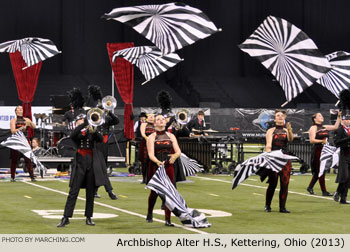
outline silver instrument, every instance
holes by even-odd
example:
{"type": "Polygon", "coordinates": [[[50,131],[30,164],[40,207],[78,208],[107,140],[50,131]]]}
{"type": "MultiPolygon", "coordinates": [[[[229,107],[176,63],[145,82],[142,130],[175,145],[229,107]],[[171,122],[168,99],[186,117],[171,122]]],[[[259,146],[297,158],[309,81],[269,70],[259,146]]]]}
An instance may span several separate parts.
{"type": "Polygon", "coordinates": [[[190,114],[188,110],[184,108],[180,109],[178,109],[180,110],[176,113],[175,118],[178,124],[183,125],[185,125],[189,123],[191,119],[191,118],[190,114]]]}
{"type": "Polygon", "coordinates": [[[105,118],[108,112],[109,111],[113,111],[117,105],[117,100],[112,96],[105,96],[102,100],[102,105],[103,109],[97,108],[99,107],[91,108],[87,113],[87,118],[88,122],[91,127],[96,127],[101,125],[105,123],[105,118]]]}
{"type": "Polygon", "coordinates": [[[102,105],[104,109],[108,111],[112,111],[116,108],[117,104],[117,100],[112,96],[105,96],[102,100],[102,105]]]}
{"type": "Polygon", "coordinates": [[[87,119],[90,126],[95,127],[102,125],[105,121],[105,117],[104,112],[102,109],[96,107],[91,109],[87,112],[87,119]]]}

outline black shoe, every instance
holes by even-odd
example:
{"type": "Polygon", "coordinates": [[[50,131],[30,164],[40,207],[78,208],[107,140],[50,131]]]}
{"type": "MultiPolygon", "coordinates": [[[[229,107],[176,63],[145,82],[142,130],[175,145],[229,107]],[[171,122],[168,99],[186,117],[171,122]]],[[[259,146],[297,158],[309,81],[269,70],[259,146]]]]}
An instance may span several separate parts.
{"type": "Polygon", "coordinates": [[[100,197],[102,196],[97,193],[95,193],[94,197],[97,198],[102,198],[100,197]]]}
{"type": "Polygon", "coordinates": [[[36,182],[38,181],[34,178],[31,178],[31,182],[36,182]]]}
{"type": "Polygon", "coordinates": [[[59,227],[64,227],[70,223],[69,220],[69,218],[68,217],[64,217],[60,220],[62,221],[56,226],[59,227]]]}
{"type": "Polygon", "coordinates": [[[332,196],[334,195],[328,192],[329,191],[324,191],[323,193],[322,191],[322,196],[332,196]]]}
{"type": "Polygon", "coordinates": [[[335,192],[333,196],[334,201],[338,202],[340,197],[340,194],[337,192],[335,192]]]}
{"type": "Polygon", "coordinates": [[[117,195],[112,192],[114,191],[108,191],[108,193],[109,197],[113,200],[117,200],[118,199],[117,195]]]}
{"type": "Polygon", "coordinates": [[[86,220],[86,224],[92,226],[96,225],[95,224],[92,220],[91,217],[87,217],[86,220]]]}
{"type": "Polygon", "coordinates": [[[15,178],[11,178],[10,182],[16,182],[15,178]]]}
{"type": "Polygon", "coordinates": [[[271,212],[271,207],[266,205],[265,208],[265,212],[271,212]]]}
{"type": "Polygon", "coordinates": [[[289,211],[285,208],[281,208],[280,211],[282,213],[290,213],[290,211],[289,211]]]}
{"type": "Polygon", "coordinates": [[[343,195],[340,199],[339,203],[342,204],[350,204],[350,202],[346,201],[346,196],[344,197],[343,195]]]}
{"type": "Polygon", "coordinates": [[[315,194],[313,190],[313,188],[308,187],[307,190],[311,195],[314,195],[315,194]]]}
{"type": "Polygon", "coordinates": [[[146,221],[148,223],[152,223],[153,222],[153,218],[152,214],[147,214],[146,221]]]}
{"type": "Polygon", "coordinates": [[[170,220],[166,220],[165,222],[165,226],[174,227],[174,223],[173,225],[170,220]]]}

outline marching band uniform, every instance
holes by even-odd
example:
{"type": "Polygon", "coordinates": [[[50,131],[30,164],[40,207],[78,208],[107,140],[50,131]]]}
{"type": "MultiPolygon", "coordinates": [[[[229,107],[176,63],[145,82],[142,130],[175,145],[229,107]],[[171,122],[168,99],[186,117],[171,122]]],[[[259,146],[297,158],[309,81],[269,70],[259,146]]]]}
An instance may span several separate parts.
{"type": "MultiPolygon", "coordinates": [[[[311,168],[313,176],[307,189],[310,193],[310,194],[314,194],[313,189],[313,188],[318,179],[319,181],[323,196],[333,196],[326,190],[325,179],[325,174],[323,174],[320,178],[319,176],[320,162],[320,158],[323,146],[323,144],[321,143],[317,143],[313,145],[313,146],[311,162],[311,168]]],[[[323,140],[328,138],[329,136],[329,132],[324,126],[319,124],[315,124],[317,128],[315,139],[319,140],[323,140]]]]}
{"type": "MultiPolygon", "coordinates": [[[[282,168],[281,172],[277,173],[267,168],[268,181],[269,185],[266,192],[265,212],[271,212],[271,204],[278,181],[278,176],[280,176],[280,187],[279,200],[280,212],[289,213],[289,211],[285,208],[288,192],[288,186],[290,178],[291,168],[291,161],[289,160],[287,164],[282,168]]],[[[281,150],[286,153],[288,140],[287,132],[285,131],[283,126],[276,125],[272,138],[272,150],[281,150]]]]}
{"type": "MultiPolygon", "coordinates": [[[[100,131],[102,135],[103,139],[103,143],[97,143],[97,149],[101,151],[104,157],[106,167],[108,167],[108,140],[110,132],[110,126],[115,125],[119,123],[119,118],[110,111],[109,111],[105,118],[105,122],[104,124],[100,126],[100,131]]],[[[113,188],[108,177],[107,172],[106,175],[106,180],[105,189],[109,196],[112,200],[116,200],[118,198],[113,192],[113,188]]],[[[97,192],[98,188],[96,188],[95,196],[98,196],[97,192]]]]}
{"type": "Polygon", "coordinates": [[[84,123],[76,127],[71,134],[71,138],[77,147],[77,152],[73,164],[70,181],[70,190],[67,199],[64,212],[64,216],[57,227],[63,227],[69,223],[69,217],[72,217],[78,195],[81,188],[86,188],[86,204],[85,208],[86,224],[89,225],[96,225],[91,219],[93,212],[95,187],[107,184],[106,183],[106,169],[104,159],[102,153],[96,150],[96,142],[102,142],[103,138],[101,134],[96,131],[91,133],[86,127],[88,124],[87,120],[85,119],[84,123]]]}
{"type": "MultiPolygon", "coordinates": [[[[169,134],[165,131],[155,131],[156,135],[154,145],[154,153],[157,159],[162,162],[165,162],[164,165],[165,170],[171,182],[175,185],[174,176],[174,165],[169,163],[170,154],[174,153],[173,147],[172,145],[172,141],[168,135],[169,134]]],[[[146,218],[147,222],[152,222],[153,213],[153,209],[157,199],[158,195],[157,193],[151,190],[148,200],[148,213],[146,218]]],[[[158,165],[152,161],[149,162],[147,177],[147,184],[158,169],[158,165]]],[[[165,205],[165,218],[167,226],[173,226],[170,220],[171,212],[165,205]]]]}
{"type": "Polygon", "coordinates": [[[196,135],[201,134],[201,130],[202,131],[204,130],[206,126],[204,120],[205,119],[201,120],[200,120],[197,118],[194,119],[192,119],[187,125],[187,127],[190,132],[194,129],[200,132],[192,132],[196,135]]]}
{"type": "MultiPolygon", "coordinates": [[[[34,177],[33,168],[33,166],[31,160],[16,150],[11,149],[10,151],[11,165],[10,163],[11,178],[11,182],[15,182],[16,181],[15,178],[16,169],[18,161],[21,157],[23,157],[25,161],[31,180],[31,181],[35,182],[36,181],[34,177]]],[[[17,116],[15,120],[15,129],[18,129],[22,127],[26,127],[26,122],[23,116],[17,116]]]]}
{"type": "Polygon", "coordinates": [[[341,125],[335,132],[334,140],[336,147],[340,147],[339,163],[339,167],[336,182],[339,183],[338,187],[337,192],[340,196],[340,204],[350,204],[346,200],[348,192],[348,188],[350,187],[350,128],[346,127],[345,125],[341,125]]]}

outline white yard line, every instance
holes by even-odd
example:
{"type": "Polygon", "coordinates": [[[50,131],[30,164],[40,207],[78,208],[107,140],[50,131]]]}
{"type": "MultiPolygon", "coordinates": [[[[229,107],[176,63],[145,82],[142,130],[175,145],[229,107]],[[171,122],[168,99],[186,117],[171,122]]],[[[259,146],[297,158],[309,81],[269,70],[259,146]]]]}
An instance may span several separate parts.
{"type": "MultiPolygon", "coordinates": [[[[333,201],[333,197],[326,197],[315,195],[314,195],[303,193],[296,192],[288,190],[288,193],[304,196],[329,200],[333,201]]],[[[204,180],[214,181],[231,184],[233,183],[231,181],[227,181],[219,179],[215,179],[203,177],[202,177],[197,176],[192,178],[196,178],[204,180]]],[[[240,185],[257,188],[262,189],[267,189],[267,187],[254,185],[243,183],[240,184],[240,185]]],[[[276,191],[278,191],[280,190],[276,188],[276,191]]]]}
{"type": "MultiPolygon", "coordinates": [[[[147,217],[144,215],[140,214],[123,209],[115,207],[110,205],[95,201],[94,204],[102,206],[108,208],[118,211],[145,219],[147,217]]],[[[23,181],[22,180],[23,183],[40,188],[45,190],[55,192],[64,195],[68,195],[68,193],[54,189],[34,183],[23,181]]],[[[200,234],[207,234],[209,233],[196,229],[187,227],[180,225],[174,223],[174,224],[176,227],[184,229],[190,231],[200,234]]],[[[156,218],[153,218],[154,221],[159,222],[164,224],[164,221],[156,218]]],[[[86,199],[81,197],[78,197],[79,201],[80,200],[86,201],[86,199]]]]}

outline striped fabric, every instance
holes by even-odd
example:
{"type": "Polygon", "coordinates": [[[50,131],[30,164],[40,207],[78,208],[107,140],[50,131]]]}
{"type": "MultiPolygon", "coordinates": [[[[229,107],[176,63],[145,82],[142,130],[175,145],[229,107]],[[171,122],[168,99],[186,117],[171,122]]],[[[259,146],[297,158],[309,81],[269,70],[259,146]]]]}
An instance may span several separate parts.
{"type": "Polygon", "coordinates": [[[146,187],[156,192],[160,197],[165,199],[165,204],[169,210],[173,212],[180,220],[184,224],[189,224],[196,228],[210,227],[211,225],[206,219],[205,214],[199,214],[197,210],[192,209],[188,208],[186,203],[182,196],[177,190],[170,180],[166,173],[163,164],[157,170],[155,174],[154,174],[149,182],[146,187]]]}
{"type": "Polygon", "coordinates": [[[261,167],[262,168],[270,169],[277,173],[281,171],[284,165],[286,165],[289,160],[298,160],[298,158],[294,156],[283,154],[281,150],[275,150],[277,151],[265,152],[255,157],[250,158],[238,165],[235,169],[235,175],[232,181],[232,189],[235,189],[236,187],[250,176],[257,173],[261,167]]]}
{"type": "Polygon", "coordinates": [[[326,172],[337,165],[338,165],[339,161],[339,157],[340,149],[330,145],[328,143],[323,146],[320,158],[320,167],[318,176],[320,177],[326,172]]]}
{"type": "Polygon", "coordinates": [[[20,51],[23,58],[27,65],[24,69],[36,64],[41,61],[43,61],[60,53],[55,45],[51,40],[42,38],[32,37],[26,38],[17,40],[8,41],[0,44],[0,52],[4,52],[13,53],[17,51],[20,51]]]}
{"type": "Polygon", "coordinates": [[[24,135],[22,131],[17,131],[17,132],[9,137],[4,141],[0,143],[3,146],[18,151],[31,160],[33,164],[37,165],[36,166],[37,171],[46,171],[46,169],[33,153],[32,149],[29,144],[28,141],[24,135]]]}
{"type": "Polygon", "coordinates": [[[205,38],[216,32],[220,31],[210,19],[200,10],[184,4],[182,3],[167,3],[169,4],[155,5],[148,5],[129,7],[115,8],[109,13],[102,16],[101,18],[112,19],[128,25],[155,44],[162,52],[163,56],[180,49],[197,41],[205,38]]]}
{"type": "Polygon", "coordinates": [[[329,72],[316,81],[321,85],[326,88],[338,98],[341,91],[350,87],[350,54],[346,52],[342,51],[338,51],[327,55],[326,56],[332,68],[329,72]]]}
{"type": "Polygon", "coordinates": [[[315,44],[305,33],[295,26],[283,19],[272,16],[268,16],[263,22],[253,33],[252,35],[239,46],[241,50],[256,58],[276,77],[284,91],[287,101],[290,101],[302,92],[331,69],[331,66],[325,56],[320,52],[315,44]]]}
{"type": "Polygon", "coordinates": [[[202,169],[200,165],[196,160],[190,158],[183,153],[181,153],[180,158],[183,169],[185,176],[191,176],[198,172],[203,171],[203,167],[202,169]]]}
{"type": "Polygon", "coordinates": [[[174,66],[182,60],[177,54],[173,53],[168,54],[163,56],[161,52],[157,47],[153,46],[142,46],[140,47],[134,47],[121,50],[114,52],[112,59],[113,63],[118,57],[122,57],[131,63],[136,65],[141,71],[144,76],[145,76],[146,80],[142,85],[174,66]]]}

